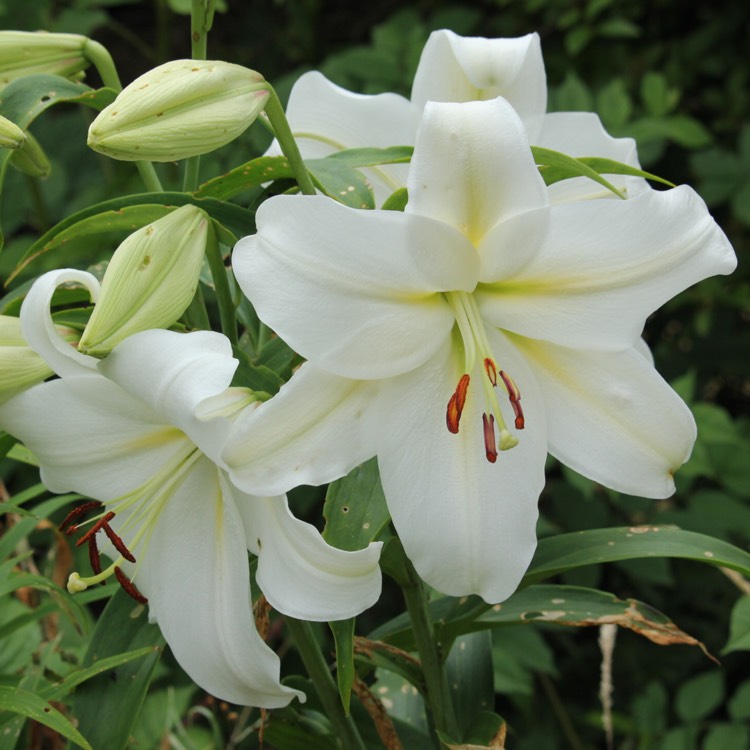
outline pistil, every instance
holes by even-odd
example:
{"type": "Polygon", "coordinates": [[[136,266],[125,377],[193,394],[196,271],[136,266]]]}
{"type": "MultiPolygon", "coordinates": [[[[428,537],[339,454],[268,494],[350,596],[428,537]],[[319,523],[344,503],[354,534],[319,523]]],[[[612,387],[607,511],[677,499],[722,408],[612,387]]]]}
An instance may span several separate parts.
{"type": "Polygon", "coordinates": [[[514,415],[514,427],[519,430],[524,428],[524,418],[520,400],[520,391],[511,377],[496,366],[480,314],[473,296],[464,292],[450,292],[445,295],[454,313],[459,332],[464,345],[465,369],[447,405],[446,420],[448,430],[454,434],[458,433],[461,415],[467,398],[471,375],[477,368],[479,358],[482,363],[479,376],[481,381],[486,408],[482,415],[482,428],[487,460],[494,464],[498,454],[495,426],[499,435],[499,451],[505,451],[517,445],[518,439],[510,433],[505,422],[496,394],[499,380],[506,392],[514,415]]]}

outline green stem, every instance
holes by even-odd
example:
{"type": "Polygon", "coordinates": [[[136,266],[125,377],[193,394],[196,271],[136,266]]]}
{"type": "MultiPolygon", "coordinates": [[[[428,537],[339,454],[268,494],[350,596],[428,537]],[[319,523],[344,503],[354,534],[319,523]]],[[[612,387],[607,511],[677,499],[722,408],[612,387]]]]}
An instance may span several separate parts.
{"type": "Polygon", "coordinates": [[[210,224],[209,233],[206,249],[206,255],[213,280],[219,311],[222,331],[234,347],[238,343],[235,307],[232,298],[230,287],[219,244],[212,224],[210,224]]]}
{"type": "Polygon", "coordinates": [[[102,80],[104,86],[112,89],[119,93],[122,87],[116,68],[111,56],[106,48],[99,43],[91,39],[87,39],[83,46],[83,54],[96,68],[102,80]]]}
{"type": "Polygon", "coordinates": [[[333,727],[340,746],[346,750],[365,750],[365,745],[352,718],[345,715],[338,690],[309,623],[286,616],[285,621],[304,664],[312,680],[324,709],[333,727]]]}
{"type": "Polygon", "coordinates": [[[301,192],[308,195],[315,195],[316,191],[309,173],[306,168],[287,120],[276,91],[268,84],[269,98],[266,103],[265,111],[273,127],[277,140],[293,171],[301,192]]]}
{"type": "Polygon", "coordinates": [[[144,183],[148,192],[163,192],[163,189],[160,180],[152,163],[147,161],[137,161],[135,164],[144,183]]]}
{"type": "Polygon", "coordinates": [[[185,170],[183,178],[183,192],[192,192],[197,189],[199,181],[200,155],[196,155],[186,159],[185,164],[185,170]]]}
{"type": "Polygon", "coordinates": [[[436,730],[455,740],[460,740],[460,735],[440,652],[440,644],[436,641],[434,628],[429,612],[427,595],[422,581],[408,558],[403,554],[403,569],[406,581],[401,584],[425,680],[428,702],[432,710],[436,730]]]}

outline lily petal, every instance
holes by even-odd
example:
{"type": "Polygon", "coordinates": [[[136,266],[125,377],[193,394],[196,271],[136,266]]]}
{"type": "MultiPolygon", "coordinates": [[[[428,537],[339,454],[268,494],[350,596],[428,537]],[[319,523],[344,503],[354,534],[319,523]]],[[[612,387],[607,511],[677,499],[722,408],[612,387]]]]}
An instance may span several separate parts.
{"type": "Polygon", "coordinates": [[[221,334],[209,331],[198,331],[186,334],[163,330],[150,330],[134,334],[116,346],[109,356],[99,363],[99,369],[106,377],[149,406],[167,423],[177,426],[190,436],[203,452],[213,458],[218,457],[228,426],[223,420],[198,421],[194,416],[197,406],[206,399],[221,393],[229,387],[238,362],[233,356],[230,341],[221,334]],[[149,362],[149,378],[143,377],[143,362],[149,362]]]}
{"type": "Polygon", "coordinates": [[[258,234],[239,240],[233,255],[234,270],[240,286],[258,311],[258,315],[299,353],[325,370],[351,378],[382,378],[413,369],[432,356],[453,327],[453,316],[441,290],[473,290],[478,277],[478,257],[466,238],[435,220],[388,211],[364,211],[347,208],[323,196],[280,196],[265,202],[257,212],[258,234]],[[289,314],[304,301],[305,314],[289,314]]]}
{"type": "Polygon", "coordinates": [[[459,104],[430,102],[426,105],[408,178],[409,202],[406,209],[407,213],[430,217],[456,228],[477,246],[488,231],[500,221],[547,205],[547,190],[534,162],[523,125],[510,104],[501,98],[485,102],[470,102],[459,104]]]}
{"type": "Polygon", "coordinates": [[[201,458],[163,509],[133,581],[148,598],[151,611],[178,661],[192,679],[218,698],[239,704],[275,708],[287,705],[295,696],[304,702],[305,695],[279,683],[280,660],[263,641],[253,626],[248,565],[243,527],[229,488],[214,465],[207,458],[201,458]]]}
{"type": "Polygon", "coordinates": [[[22,331],[30,347],[45,360],[50,368],[60,376],[90,374],[96,367],[98,362],[96,358],[79,353],[69,342],[65,341],[56,329],[52,320],[50,308],[53,295],[58,286],[68,283],[75,283],[83,286],[88,290],[91,300],[95,303],[98,297],[100,288],[98,280],[91,273],[70,269],[61,269],[48,272],[39,277],[31,287],[22,305],[20,315],[22,331]]]}
{"type": "Polygon", "coordinates": [[[465,102],[477,100],[489,100],[501,96],[508,100],[521,117],[532,141],[536,138],[546,109],[546,78],[539,37],[536,33],[517,38],[490,39],[475,37],[462,37],[447,29],[432,32],[423,50],[415,76],[411,98],[412,102],[421,108],[429,101],[444,102],[465,102]]]}
{"type": "Polygon", "coordinates": [[[685,288],[711,275],[732,273],[737,261],[729,241],[708,212],[703,200],[688,186],[661,192],[653,189],[627,201],[589,201],[552,207],[550,228],[546,241],[521,269],[517,268],[514,260],[508,260],[508,275],[498,265],[499,281],[479,287],[476,294],[482,315],[497,327],[531,338],[546,340],[566,347],[614,351],[632,346],[640,336],[646,317],[685,288]]]}
{"type": "Polygon", "coordinates": [[[644,354],[642,342],[632,349],[616,353],[572,350],[542,342],[514,337],[514,342],[532,366],[546,404],[550,453],[578,472],[615,490],[644,497],[665,498],[674,493],[673,473],[689,458],[696,435],[695,422],[689,409],[657,372],[644,354]]]}
{"type": "MultiPolygon", "coordinates": [[[[291,128],[304,159],[322,158],[340,150],[365,147],[378,148],[413,144],[418,123],[420,111],[405,98],[389,92],[372,96],[353,93],[334,84],[317,71],[301,75],[292,88],[286,113],[291,128]]],[[[405,185],[408,165],[386,165],[364,170],[373,187],[378,205],[395,190],[405,185]]],[[[268,153],[281,154],[279,146],[275,141],[268,153]]]]}
{"type": "Polygon", "coordinates": [[[237,492],[237,506],[244,525],[249,549],[259,558],[256,580],[271,605],[283,614],[300,619],[323,621],[345,619],[355,616],[374,604],[380,595],[382,581],[378,563],[382,543],[376,542],[361,550],[348,552],[328,545],[314,526],[296,519],[290,511],[285,497],[254,497],[237,492]]]}
{"type": "Polygon", "coordinates": [[[458,435],[449,433],[445,423],[445,407],[461,374],[462,357],[447,345],[421,369],[385,383],[378,408],[384,422],[379,429],[378,459],[383,486],[392,518],[407,554],[422,578],[437,590],[455,596],[477,593],[490,603],[502,601],[513,593],[527,568],[536,546],[537,501],[544,484],[544,465],[547,451],[543,401],[530,370],[501,333],[486,331],[498,364],[513,376],[522,394],[527,428],[518,434],[519,445],[500,454],[493,465],[486,460],[481,415],[484,408],[480,383],[470,385],[458,435]]]}
{"type": "Polygon", "coordinates": [[[125,495],[145,483],[186,449],[187,440],[179,430],[165,424],[145,405],[102,376],[92,374],[87,376],[71,377],[40,384],[22,393],[0,406],[0,426],[21,440],[40,460],[42,481],[53,492],[75,491],[105,501],[125,495]]]}
{"type": "MultiPolygon", "coordinates": [[[[611,159],[640,169],[635,139],[629,138],[613,138],[604,128],[597,114],[585,112],[562,112],[548,114],[544,117],[542,130],[535,145],[561,152],[574,157],[595,157],[611,159]]],[[[551,203],[556,204],[576,200],[603,198],[619,199],[612,192],[584,176],[561,181],[548,187],[551,203]]],[[[646,179],[619,175],[605,175],[608,181],[631,197],[649,189],[646,179]]]]}
{"type": "Polygon", "coordinates": [[[344,378],[325,372],[306,362],[272,399],[254,408],[247,408],[237,419],[221,458],[228,466],[231,480],[240,489],[251,494],[279,495],[300,484],[317,485],[337,479],[375,454],[368,409],[377,388],[375,383],[344,378]]]}

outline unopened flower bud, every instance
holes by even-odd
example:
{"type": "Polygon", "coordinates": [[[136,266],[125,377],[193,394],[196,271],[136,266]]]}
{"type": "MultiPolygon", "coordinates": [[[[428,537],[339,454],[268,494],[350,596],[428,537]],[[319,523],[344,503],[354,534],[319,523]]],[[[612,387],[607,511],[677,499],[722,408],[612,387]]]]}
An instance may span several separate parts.
{"type": "MultiPolygon", "coordinates": [[[[19,319],[15,317],[0,315],[0,404],[18,393],[40,382],[53,375],[52,371],[41,357],[29,347],[22,333],[19,319]]],[[[76,336],[72,330],[59,327],[58,330],[65,339],[73,340],[76,336]]]]}
{"type": "Polygon", "coordinates": [[[41,73],[58,75],[66,77],[74,77],[88,66],[88,61],[82,52],[88,38],[75,34],[63,34],[42,32],[2,31],[0,35],[0,89],[19,77],[41,73]]]}
{"type": "Polygon", "coordinates": [[[24,143],[14,151],[11,157],[11,164],[17,169],[33,177],[40,178],[46,178],[51,173],[51,166],[49,160],[41,146],[31,133],[27,131],[24,143]]]}
{"type": "Polygon", "coordinates": [[[89,129],[88,145],[93,149],[117,160],[174,161],[209,152],[229,143],[244,131],[262,111],[269,96],[266,82],[261,74],[241,66],[221,61],[175,60],[154,68],[135,80],[118,95],[115,101],[98,115],[89,129]]]}
{"type": "Polygon", "coordinates": [[[99,298],[78,346],[80,352],[96,356],[104,356],[118,343],[134,333],[155,328],[167,328],[175,323],[190,303],[196,291],[209,230],[209,219],[203,211],[192,205],[186,205],[129,235],[114,253],[103,278],[99,298]]]}
{"type": "Polygon", "coordinates": [[[24,131],[11,121],[0,115],[0,148],[17,149],[25,142],[26,138],[24,131]]]}

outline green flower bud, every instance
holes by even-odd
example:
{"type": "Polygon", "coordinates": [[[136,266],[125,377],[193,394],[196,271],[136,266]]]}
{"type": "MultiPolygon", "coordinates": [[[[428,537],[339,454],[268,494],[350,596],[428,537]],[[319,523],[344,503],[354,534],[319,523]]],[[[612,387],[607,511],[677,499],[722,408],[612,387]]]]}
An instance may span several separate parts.
{"type": "Polygon", "coordinates": [[[26,140],[26,136],[23,130],[14,123],[1,115],[0,118],[0,148],[16,149],[23,145],[26,140]]]}
{"type": "Polygon", "coordinates": [[[86,37],[75,34],[62,34],[43,32],[0,31],[0,89],[12,81],[23,76],[43,73],[60,75],[66,77],[74,77],[89,65],[83,53],[83,48],[87,41],[86,37]]]}
{"type": "Polygon", "coordinates": [[[12,165],[19,170],[33,177],[41,178],[45,178],[51,173],[51,165],[46,155],[41,146],[28,130],[25,134],[25,142],[18,148],[13,153],[10,160],[12,165]]]}
{"type": "Polygon", "coordinates": [[[175,60],[152,69],[128,85],[109,106],[98,115],[89,129],[88,145],[96,151],[119,160],[174,161],[210,152],[232,141],[254,121],[263,109],[269,96],[265,80],[261,74],[241,66],[221,61],[175,60]]]}
{"type": "Polygon", "coordinates": [[[156,328],[167,328],[175,323],[190,303],[196,291],[209,230],[213,232],[207,214],[193,205],[185,205],[153,223],[142,228],[127,237],[114,253],[103,278],[100,295],[78,346],[80,352],[96,356],[105,356],[118,343],[136,332],[156,328]]]}
{"type": "Polygon", "coordinates": [[[51,376],[53,372],[46,364],[42,358],[29,347],[21,331],[19,318],[0,315],[0,404],[14,395],[51,376]]]}

